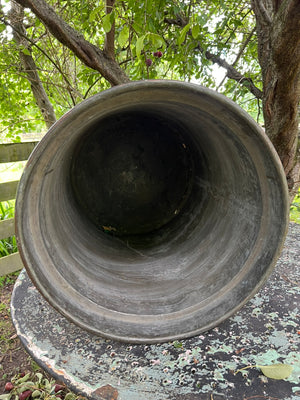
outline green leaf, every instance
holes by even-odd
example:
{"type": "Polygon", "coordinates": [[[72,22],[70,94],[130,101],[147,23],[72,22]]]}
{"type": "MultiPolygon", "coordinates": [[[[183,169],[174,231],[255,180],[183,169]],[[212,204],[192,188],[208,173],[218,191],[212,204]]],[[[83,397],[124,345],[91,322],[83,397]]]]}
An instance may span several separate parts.
{"type": "Polygon", "coordinates": [[[105,15],[102,19],[102,23],[104,31],[107,33],[111,30],[112,25],[112,21],[111,14],[109,14],[105,15]]]}
{"type": "Polygon", "coordinates": [[[30,381],[27,381],[21,384],[22,390],[23,391],[28,390],[32,390],[36,386],[34,382],[30,381]]]}
{"type": "Polygon", "coordinates": [[[289,377],[292,372],[293,368],[293,367],[287,364],[277,363],[279,364],[275,364],[266,366],[256,366],[261,369],[262,372],[266,377],[274,379],[285,379],[289,377]]]}
{"type": "Polygon", "coordinates": [[[27,373],[25,376],[20,378],[15,381],[15,384],[20,384],[28,381],[31,375],[31,373],[27,373]]]}
{"type": "Polygon", "coordinates": [[[202,26],[206,24],[206,23],[209,18],[209,16],[207,14],[203,13],[201,14],[196,16],[196,18],[199,24],[200,25],[202,26]]]}
{"type": "Polygon", "coordinates": [[[4,394],[0,395],[0,399],[3,400],[9,400],[11,398],[12,394],[10,393],[6,394],[4,394]]]}
{"type": "Polygon", "coordinates": [[[22,51],[23,54],[30,56],[31,55],[30,51],[26,48],[23,48],[22,51]]]}
{"type": "Polygon", "coordinates": [[[94,75],[89,75],[87,79],[88,84],[91,86],[94,82],[94,75]]]}
{"type": "Polygon", "coordinates": [[[144,34],[143,36],[139,37],[136,42],[136,55],[139,57],[144,46],[144,42],[145,36],[144,34]]]}
{"type": "Polygon", "coordinates": [[[182,348],[183,346],[182,342],[176,341],[174,341],[173,344],[174,347],[177,348],[182,348]]]}
{"type": "Polygon", "coordinates": [[[93,22],[97,17],[97,15],[99,11],[99,7],[98,7],[94,9],[90,12],[89,17],[90,18],[88,18],[90,22],[93,22]]]}
{"type": "Polygon", "coordinates": [[[198,36],[200,32],[200,25],[196,24],[198,25],[194,25],[192,28],[192,35],[193,39],[197,39],[198,36]]]}
{"type": "Polygon", "coordinates": [[[36,375],[36,376],[38,379],[39,384],[42,380],[43,378],[43,375],[42,374],[37,372],[36,375]]]}
{"type": "Polygon", "coordinates": [[[31,395],[32,398],[40,397],[41,395],[41,391],[37,389],[36,390],[35,389],[31,395]]]}
{"type": "Polygon", "coordinates": [[[118,42],[121,48],[123,48],[125,45],[129,37],[129,29],[127,25],[124,25],[118,37],[118,42]]]}
{"type": "Polygon", "coordinates": [[[66,400],[74,400],[75,399],[75,395],[74,394],[69,392],[69,393],[66,394],[65,399],[66,400]]]}
{"type": "Polygon", "coordinates": [[[182,30],[177,40],[178,45],[181,45],[185,39],[187,33],[190,28],[190,23],[186,25],[185,26],[182,30]]]}
{"type": "Polygon", "coordinates": [[[151,41],[154,47],[159,48],[165,45],[164,39],[159,35],[154,33],[149,33],[149,38],[151,41]]]}

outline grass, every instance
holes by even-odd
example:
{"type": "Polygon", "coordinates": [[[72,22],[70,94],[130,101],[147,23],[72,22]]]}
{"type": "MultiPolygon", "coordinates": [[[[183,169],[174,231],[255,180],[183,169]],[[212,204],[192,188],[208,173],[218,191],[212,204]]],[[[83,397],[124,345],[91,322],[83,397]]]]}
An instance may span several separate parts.
{"type": "MultiPolygon", "coordinates": [[[[2,276],[0,276],[0,288],[13,284],[14,284],[15,280],[18,276],[19,275],[19,271],[12,273],[8,275],[2,276]]],[[[2,306],[2,302],[0,305],[0,307],[2,306]]],[[[1,309],[0,310],[1,312],[1,309]]]]}
{"type": "Polygon", "coordinates": [[[299,188],[298,194],[294,199],[290,209],[290,220],[296,223],[300,224],[300,190],[299,188]]]}
{"type": "Polygon", "coordinates": [[[15,273],[10,275],[5,276],[0,278],[0,301],[1,299],[0,308],[0,354],[5,354],[10,348],[11,340],[10,338],[13,331],[11,326],[10,315],[10,292],[6,289],[7,285],[12,287],[19,273],[15,273]]]}
{"type": "Polygon", "coordinates": [[[10,321],[10,310],[9,306],[5,303],[1,303],[0,308],[0,314],[1,318],[0,323],[0,340],[1,346],[0,344],[1,353],[3,354],[7,352],[10,348],[10,345],[11,341],[9,336],[8,338],[7,332],[11,330],[9,329],[10,321]]]}
{"type": "Polygon", "coordinates": [[[59,382],[55,382],[46,372],[41,369],[38,365],[27,353],[21,344],[13,326],[10,315],[10,302],[12,289],[16,280],[18,273],[14,273],[0,278],[0,400],[19,400],[25,399],[25,392],[31,390],[31,396],[28,396],[27,400],[84,400],[84,398],[71,392],[63,385],[59,382]],[[6,384],[10,384],[9,389],[6,384]]]}
{"type": "MultiPolygon", "coordinates": [[[[0,164],[0,183],[8,182],[21,179],[20,178],[23,170],[26,163],[26,161],[22,162],[19,162],[0,164]]],[[[11,236],[7,238],[0,238],[0,257],[3,257],[13,253],[17,252],[17,245],[16,241],[15,236],[11,236]]],[[[15,207],[15,203],[14,199],[9,201],[5,201],[0,203],[0,221],[12,218],[14,218],[15,207]]]]}
{"type": "MultiPolygon", "coordinates": [[[[17,251],[17,245],[15,236],[11,236],[7,238],[5,238],[0,240],[0,257],[3,257],[13,253],[17,251]]],[[[15,202],[16,201],[12,200],[11,201],[1,202],[0,205],[0,221],[4,220],[15,217],[14,216],[15,206],[15,202]]]]}

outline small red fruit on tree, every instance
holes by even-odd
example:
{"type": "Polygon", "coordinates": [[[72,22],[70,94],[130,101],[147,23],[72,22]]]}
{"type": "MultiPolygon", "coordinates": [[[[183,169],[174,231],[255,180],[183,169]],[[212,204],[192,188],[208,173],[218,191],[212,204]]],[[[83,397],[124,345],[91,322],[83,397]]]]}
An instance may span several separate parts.
{"type": "Polygon", "coordinates": [[[152,61],[149,57],[147,60],[146,58],[146,64],[149,68],[152,64],[152,61]]]}
{"type": "Polygon", "coordinates": [[[161,58],[163,54],[161,51],[157,51],[153,53],[153,56],[156,57],[161,58]]]}

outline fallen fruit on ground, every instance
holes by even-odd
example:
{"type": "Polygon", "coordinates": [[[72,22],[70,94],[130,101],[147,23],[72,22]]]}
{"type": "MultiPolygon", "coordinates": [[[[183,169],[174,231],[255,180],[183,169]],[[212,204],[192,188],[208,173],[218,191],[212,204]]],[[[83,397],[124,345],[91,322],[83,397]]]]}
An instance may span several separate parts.
{"type": "Polygon", "coordinates": [[[5,390],[7,391],[11,391],[14,387],[14,386],[11,382],[7,382],[5,385],[5,390]]]}
{"type": "Polygon", "coordinates": [[[19,400],[24,400],[31,396],[32,392],[31,390],[27,390],[19,394],[19,400]]]}
{"type": "Polygon", "coordinates": [[[59,384],[56,384],[54,388],[54,392],[57,393],[59,391],[64,389],[64,386],[59,384]]]}

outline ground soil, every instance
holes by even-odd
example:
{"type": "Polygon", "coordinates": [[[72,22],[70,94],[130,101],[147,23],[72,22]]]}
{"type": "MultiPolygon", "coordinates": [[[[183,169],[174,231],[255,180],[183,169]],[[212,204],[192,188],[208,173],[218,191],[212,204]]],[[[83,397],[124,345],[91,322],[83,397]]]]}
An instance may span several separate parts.
{"type": "Polygon", "coordinates": [[[0,394],[5,393],[4,387],[6,382],[10,381],[13,376],[25,372],[36,372],[39,368],[30,356],[26,352],[16,334],[15,329],[11,321],[10,312],[10,303],[11,295],[16,277],[17,276],[10,276],[1,282],[0,289],[0,365],[0,394]]]}

